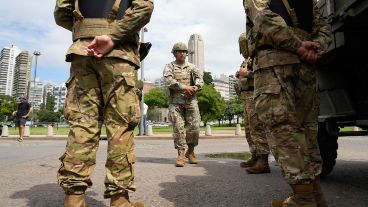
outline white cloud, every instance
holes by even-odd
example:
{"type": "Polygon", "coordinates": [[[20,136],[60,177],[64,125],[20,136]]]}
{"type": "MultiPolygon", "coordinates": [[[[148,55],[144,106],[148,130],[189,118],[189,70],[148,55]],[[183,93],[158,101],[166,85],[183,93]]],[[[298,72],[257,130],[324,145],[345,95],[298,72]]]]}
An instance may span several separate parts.
{"type": "MultiPolygon", "coordinates": [[[[236,71],[240,64],[241,58],[239,54],[237,41],[239,35],[244,29],[245,17],[242,2],[238,0],[217,1],[211,0],[155,0],[155,9],[151,21],[147,26],[149,31],[145,34],[145,40],[152,42],[153,46],[150,53],[145,62],[145,78],[152,80],[161,76],[164,65],[173,60],[172,54],[170,53],[172,45],[176,42],[187,42],[191,34],[200,34],[204,40],[205,50],[205,68],[214,74],[226,73],[224,74],[232,74],[236,71]]],[[[39,60],[39,66],[49,73],[40,76],[52,81],[52,73],[45,68],[65,71],[65,77],[68,77],[68,64],[64,62],[64,55],[71,42],[71,34],[67,31],[57,26],[54,22],[53,13],[55,1],[45,0],[34,0],[30,1],[18,0],[1,0],[1,4],[6,6],[0,8],[0,26],[2,29],[0,32],[0,47],[9,46],[13,44],[28,51],[41,50],[42,54],[39,60]]]]}

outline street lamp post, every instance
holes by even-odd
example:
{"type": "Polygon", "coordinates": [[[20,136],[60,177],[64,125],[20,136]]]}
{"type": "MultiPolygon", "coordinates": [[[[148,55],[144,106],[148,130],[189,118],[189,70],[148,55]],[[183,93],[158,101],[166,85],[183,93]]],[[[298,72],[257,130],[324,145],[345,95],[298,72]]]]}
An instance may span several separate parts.
{"type": "MultiPolygon", "coordinates": [[[[35,57],[35,67],[33,81],[34,81],[33,84],[32,102],[33,107],[34,106],[36,102],[35,100],[36,98],[36,84],[35,80],[36,82],[37,70],[38,56],[42,55],[40,51],[34,51],[34,53],[33,53],[35,57]]],[[[33,111],[32,109],[32,125],[34,124],[34,120],[33,111]]]]}
{"type": "MultiPolygon", "coordinates": [[[[141,137],[144,133],[144,114],[144,93],[142,88],[142,92],[141,105],[141,118],[139,130],[139,134],[141,137]]],[[[143,83],[143,88],[144,86],[144,60],[142,60],[141,63],[141,80],[143,83]]],[[[148,31],[146,27],[145,27],[141,29],[141,41],[143,44],[144,40],[144,32],[146,32],[148,31]]]]}

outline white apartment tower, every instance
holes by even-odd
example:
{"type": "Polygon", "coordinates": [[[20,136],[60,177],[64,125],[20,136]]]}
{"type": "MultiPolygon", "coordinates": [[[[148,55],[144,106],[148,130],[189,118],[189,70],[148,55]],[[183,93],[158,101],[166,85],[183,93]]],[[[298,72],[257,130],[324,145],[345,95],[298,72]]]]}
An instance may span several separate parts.
{"type": "Polygon", "coordinates": [[[29,93],[28,102],[30,102],[33,108],[37,110],[38,109],[40,109],[40,106],[43,102],[43,95],[44,87],[42,82],[36,77],[35,81],[30,81],[30,88],[29,93]]]}
{"type": "Polygon", "coordinates": [[[63,85],[53,87],[53,94],[55,97],[55,107],[54,111],[56,112],[63,108],[64,108],[65,103],[66,99],[67,89],[65,85],[66,84],[61,84],[63,85]]]}
{"type": "Polygon", "coordinates": [[[0,57],[0,94],[3,95],[12,95],[13,90],[14,74],[16,58],[20,53],[22,51],[17,47],[13,45],[10,47],[4,47],[1,52],[0,57]]]}
{"type": "Polygon", "coordinates": [[[29,85],[30,77],[31,79],[32,61],[32,57],[29,53],[28,51],[23,51],[16,57],[14,73],[13,89],[12,93],[13,97],[25,96],[26,98],[28,95],[29,85]]]}
{"type": "Polygon", "coordinates": [[[215,77],[213,80],[213,82],[215,90],[219,92],[222,97],[226,100],[229,100],[230,98],[230,91],[229,76],[225,75],[226,74],[222,74],[218,77],[215,77]]]}
{"type": "Polygon", "coordinates": [[[188,43],[188,61],[193,64],[196,65],[199,70],[203,73],[204,71],[204,44],[203,40],[201,36],[197,34],[192,34],[194,35],[191,35],[189,40],[188,43]]]}

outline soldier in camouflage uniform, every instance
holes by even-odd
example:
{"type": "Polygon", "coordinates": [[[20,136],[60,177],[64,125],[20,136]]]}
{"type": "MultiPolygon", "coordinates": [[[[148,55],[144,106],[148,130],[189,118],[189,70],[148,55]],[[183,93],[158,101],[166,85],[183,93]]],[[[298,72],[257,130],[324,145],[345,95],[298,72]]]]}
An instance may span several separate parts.
{"type": "Polygon", "coordinates": [[[163,72],[164,81],[169,93],[169,118],[173,125],[173,134],[175,149],[178,149],[178,157],[176,161],[176,167],[183,167],[185,163],[185,157],[188,158],[190,164],[197,164],[197,160],[194,151],[194,147],[198,145],[200,120],[200,116],[196,94],[203,86],[203,74],[198,70],[196,66],[186,61],[186,58],[188,51],[187,47],[185,43],[176,43],[173,47],[172,52],[176,60],[166,65],[163,72]],[[187,144],[188,148],[186,153],[184,152],[187,144]]]}
{"type": "Polygon", "coordinates": [[[235,75],[238,79],[236,90],[241,99],[243,100],[244,106],[245,127],[246,137],[250,150],[251,154],[251,158],[249,160],[240,163],[240,166],[245,168],[248,173],[252,174],[269,173],[270,171],[268,160],[269,148],[266,137],[267,134],[263,125],[258,116],[255,112],[255,105],[253,97],[254,89],[254,82],[252,68],[252,59],[254,52],[254,41],[250,37],[252,34],[251,26],[250,28],[247,24],[247,32],[242,33],[239,38],[240,52],[246,60],[241,64],[241,68],[237,71],[235,75]]]}
{"type": "Polygon", "coordinates": [[[254,24],[253,28],[256,33],[256,57],[253,65],[255,82],[255,107],[260,119],[272,133],[268,140],[271,150],[281,169],[285,181],[291,186],[293,193],[284,201],[273,201],[271,206],[320,207],[326,205],[320,186],[319,179],[322,163],[317,140],[317,131],[318,125],[317,118],[319,110],[319,100],[316,82],[316,75],[314,63],[319,59],[332,40],[330,36],[331,31],[330,27],[325,21],[317,8],[315,0],[300,1],[294,0],[244,0],[244,4],[247,14],[254,24]]]}
{"type": "Polygon", "coordinates": [[[73,36],[73,43],[66,54],[66,61],[71,62],[70,77],[66,83],[68,90],[65,106],[65,119],[71,124],[65,153],[60,157],[61,165],[57,173],[58,182],[66,193],[64,207],[87,207],[85,200],[85,190],[92,185],[90,176],[96,164],[96,154],[99,142],[102,124],[105,123],[108,137],[108,150],[107,154],[104,198],[111,198],[111,207],[145,206],[141,203],[130,203],[128,193],[135,191],[134,178],[134,168],[135,160],[133,132],[141,117],[140,102],[141,85],[137,79],[137,70],[140,64],[138,49],[139,49],[139,30],[149,22],[153,9],[153,0],[136,0],[126,1],[116,0],[98,1],[76,0],[57,0],[54,13],[56,24],[72,32],[73,36]]]}

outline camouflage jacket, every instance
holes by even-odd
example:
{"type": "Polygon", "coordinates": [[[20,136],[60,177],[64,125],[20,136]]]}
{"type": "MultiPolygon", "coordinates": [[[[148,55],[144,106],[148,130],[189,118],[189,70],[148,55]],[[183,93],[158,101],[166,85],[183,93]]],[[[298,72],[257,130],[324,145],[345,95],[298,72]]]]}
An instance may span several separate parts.
{"type": "MultiPolygon", "coordinates": [[[[117,21],[116,27],[113,28],[111,33],[105,35],[109,35],[115,43],[115,47],[112,51],[105,55],[105,57],[117,57],[128,61],[134,64],[138,67],[140,63],[138,50],[139,48],[139,32],[141,28],[149,22],[154,7],[153,4],[153,0],[132,0],[132,5],[125,13],[122,19],[118,20],[117,21]]],[[[71,32],[73,30],[74,18],[73,12],[75,8],[75,0],[57,0],[54,12],[55,23],[71,32]]],[[[78,39],[72,43],[67,52],[66,59],[67,61],[71,61],[70,56],[73,54],[85,56],[88,56],[85,48],[93,39],[78,39]]]]}
{"type": "Polygon", "coordinates": [[[324,19],[316,5],[317,4],[316,0],[311,0],[313,3],[313,27],[311,33],[302,32],[296,28],[288,26],[283,18],[270,10],[269,5],[271,0],[243,0],[245,10],[248,16],[252,21],[254,25],[254,29],[257,34],[257,49],[264,45],[270,45],[276,49],[272,50],[263,50],[257,51],[256,60],[254,66],[254,70],[275,65],[281,65],[298,63],[301,61],[295,51],[301,46],[303,40],[315,41],[319,43],[323,49],[327,49],[327,48],[331,42],[331,29],[324,19]]]}
{"type": "Polygon", "coordinates": [[[203,75],[196,66],[188,62],[183,65],[177,65],[175,61],[166,65],[163,72],[164,79],[164,83],[168,90],[169,94],[169,102],[172,103],[184,104],[189,102],[194,99],[196,99],[195,93],[192,97],[188,97],[184,95],[185,88],[188,86],[196,86],[198,91],[202,89],[204,83],[203,80],[203,75]]]}

